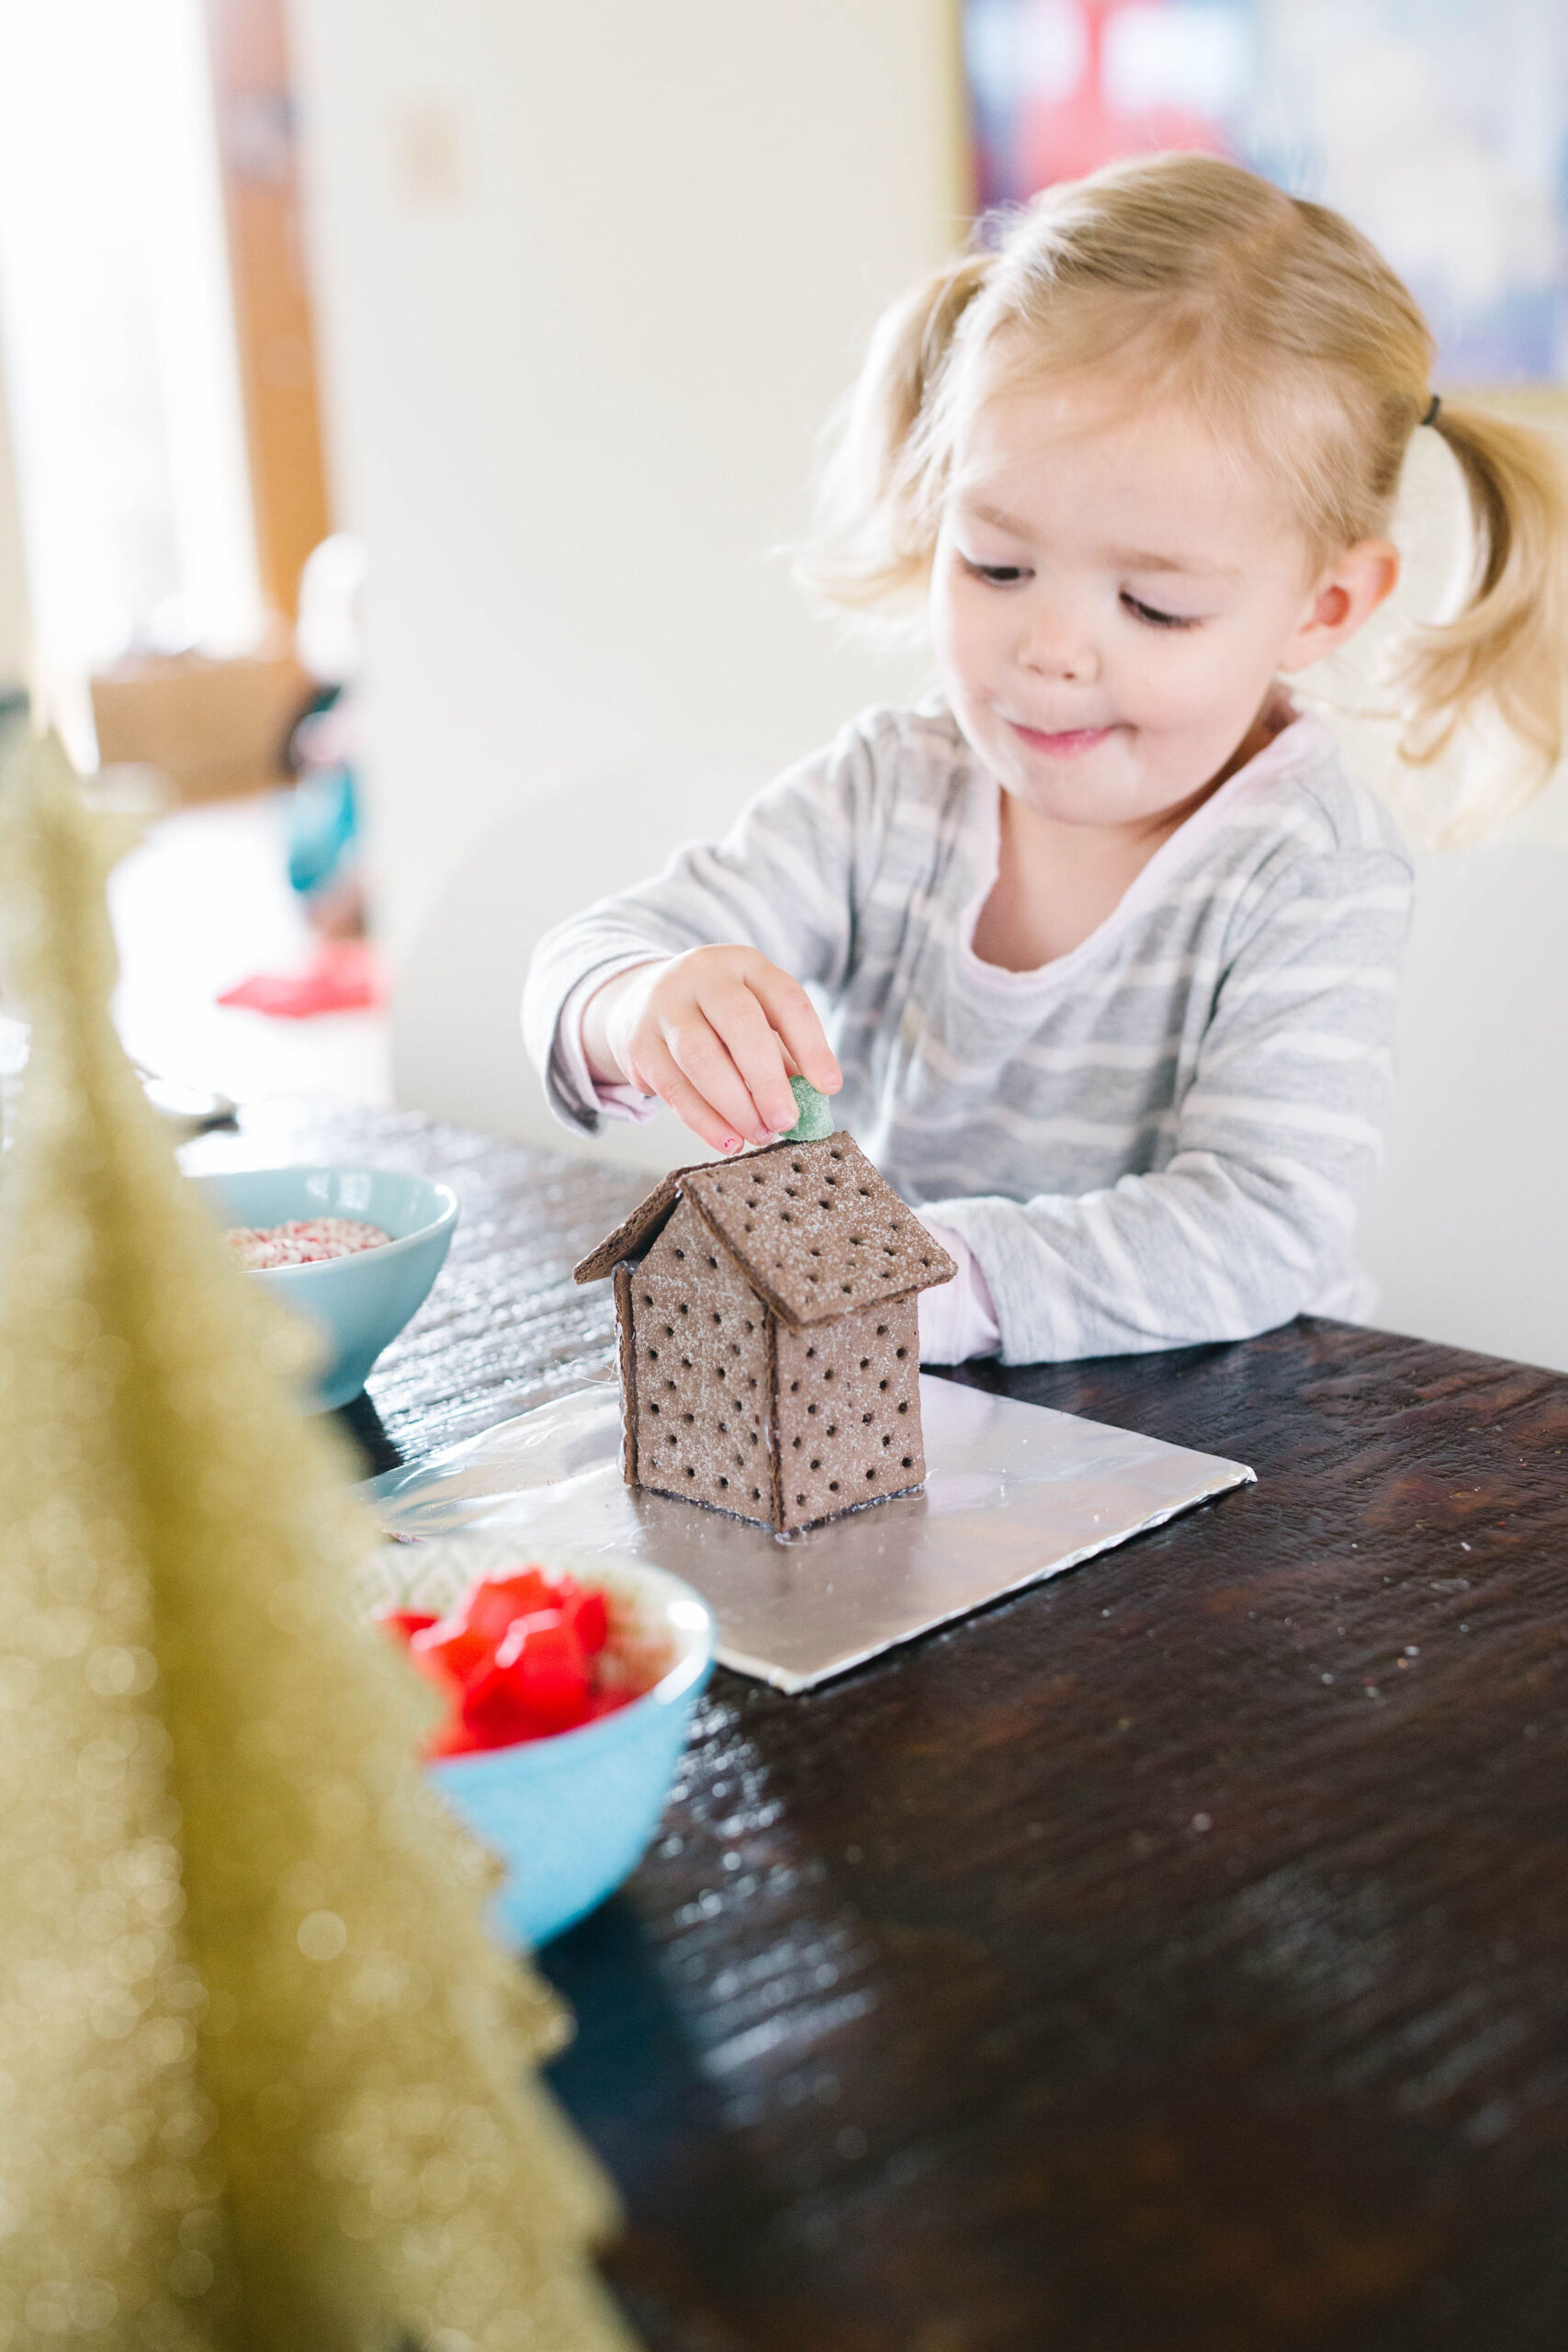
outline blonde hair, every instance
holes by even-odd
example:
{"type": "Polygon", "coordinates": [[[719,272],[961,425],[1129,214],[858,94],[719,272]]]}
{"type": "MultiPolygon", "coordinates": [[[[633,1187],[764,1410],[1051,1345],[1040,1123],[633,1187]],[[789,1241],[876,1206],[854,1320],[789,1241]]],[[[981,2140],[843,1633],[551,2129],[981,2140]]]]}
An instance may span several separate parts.
{"type": "MultiPolygon", "coordinates": [[[[1122,164],[1049,190],[1014,216],[995,249],[970,249],[892,308],[881,321],[822,475],[818,539],[798,572],[824,602],[863,611],[903,601],[928,581],[960,425],[988,393],[1050,378],[1109,372],[1144,398],[1179,394],[1222,443],[1236,436],[1267,463],[1316,560],[1386,531],[1408,442],[1430,411],[1434,339],[1413,296],[1367,238],[1334,210],[1288,195],[1235,164],[1180,153],[1122,164]]],[[[1568,490],[1547,436],[1480,407],[1442,402],[1433,422],[1462,471],[1475,535],[1469,598],[1456,618],[1416,630],[1401,661],[1401,757],[1416,764],[1435,761],[1482,705],[1495,712],[1546,778],[1564,748],[1564,639],[1568,633],[1568,490]]]]}

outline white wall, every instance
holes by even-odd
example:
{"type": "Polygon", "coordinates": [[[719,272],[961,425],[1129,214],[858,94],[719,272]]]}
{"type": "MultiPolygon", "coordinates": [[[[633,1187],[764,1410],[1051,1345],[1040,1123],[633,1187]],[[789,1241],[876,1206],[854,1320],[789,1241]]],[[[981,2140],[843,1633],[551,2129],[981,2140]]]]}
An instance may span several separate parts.
{"type": "Polygon", "coordinates": [[[28,597],[13,449],[10,435],[4,370],[0,366],[0,690],[25,682],[31,673],[28,597]]]}
{"type": "Polygon", "coordinates": [[[292,0],[337,511],[368,543],[373,842],[382,921],[400,953],[465,853],[510,808],[637,757],[682,752],[766,772],[816,744],[867,698],[908,690],[917,673],[837,649],[767,551],[802,526],[813,436],[880,304],[953,245],[962,224],[953,0],[292,0]]]}
{"type": "Polygon", "coordinates": [[[1562,1170],[1568,1163],[1568,850],[1517,837],[1418,861],[1416,912],[1402,991],[1398,1093],[1380,1185],[1360,1227],[1359,1250],[1381,1288],[1375,1320],[1388,1328],[1568,1371],[1568,1221],[1562,1214],[1562,1170]]]}

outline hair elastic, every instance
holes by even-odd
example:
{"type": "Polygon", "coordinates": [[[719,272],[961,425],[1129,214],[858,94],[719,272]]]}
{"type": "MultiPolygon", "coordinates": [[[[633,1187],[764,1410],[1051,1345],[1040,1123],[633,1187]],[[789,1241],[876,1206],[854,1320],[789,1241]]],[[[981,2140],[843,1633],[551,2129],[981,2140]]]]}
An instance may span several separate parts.
{"type": "Polygon", "coordinates": [[[1436,424],[1439,415],[1441,405],[1440,396],[1434,392],[1431,398],[1429,405],[1420,421],[1421,425],[1431,426],[1436,424]]]}

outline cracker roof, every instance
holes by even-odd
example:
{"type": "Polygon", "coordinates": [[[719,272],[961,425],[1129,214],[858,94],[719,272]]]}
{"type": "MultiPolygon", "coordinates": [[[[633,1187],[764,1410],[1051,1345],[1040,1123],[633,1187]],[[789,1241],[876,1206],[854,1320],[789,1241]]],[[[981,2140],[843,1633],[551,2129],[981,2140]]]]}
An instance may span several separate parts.
{"type": "Polygon", "coordinates": [[[948,1281],[956,1271],[953,1261],[843,1131],[815,1143],[775,1145],[737,1159],[674,1170],[612,1235],[574,1270],[578,1283],[598,1279],[649,1246],[681,1196],[686,1197],[742,1267],[758,1294],[794,1329],[806,1327],[948,1281]]]}

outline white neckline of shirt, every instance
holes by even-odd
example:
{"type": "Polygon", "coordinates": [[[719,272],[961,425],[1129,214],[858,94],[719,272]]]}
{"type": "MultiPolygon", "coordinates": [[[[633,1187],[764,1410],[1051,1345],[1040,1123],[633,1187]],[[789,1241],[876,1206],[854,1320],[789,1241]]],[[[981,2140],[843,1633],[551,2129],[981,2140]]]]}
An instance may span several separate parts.
{"type": "Polygon", "coordinates": [[[984,869],[980,885],[959,916],[956,928],[959,959],[967,978],[1005,993],[1037,992],[1068,980],[1120,931],[1166,891],[1172,878],[1232,815],[1238,802],[1287,769],[1298,768],[1332,741],[1320,719],[1288,704],[1292,715],[1258,754],[1218,788],[1159,848],[1132,882],[1111,912],[1074,949],[1043,966],[1017,972],[987,962],[976,955],[972,943],[980,913],[996,882],[999,867],[1001,786],[976,765],[976,781],[990,791],[983,795],[987,838],[982,853],[984,869]]]}

